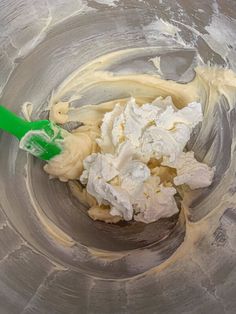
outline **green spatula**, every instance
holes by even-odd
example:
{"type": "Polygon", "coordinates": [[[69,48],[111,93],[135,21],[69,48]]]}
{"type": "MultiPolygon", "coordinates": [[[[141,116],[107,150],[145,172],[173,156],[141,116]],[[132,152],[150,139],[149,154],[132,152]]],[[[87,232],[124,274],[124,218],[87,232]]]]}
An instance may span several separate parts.
{"type": "Polygon", "coordinates": [[[20,143],[20,148],[43,160],[47,161],[61,153],[62,149],[60,143],[63,138],[62,133],[62,129],[58,126],[52,122],[48,120],[42,120],[31,122],[29,122],[17,116],[13,113],[4,107],[0,105],[0,129],[1,129],[15,136],[19,139],[20,143]]]}

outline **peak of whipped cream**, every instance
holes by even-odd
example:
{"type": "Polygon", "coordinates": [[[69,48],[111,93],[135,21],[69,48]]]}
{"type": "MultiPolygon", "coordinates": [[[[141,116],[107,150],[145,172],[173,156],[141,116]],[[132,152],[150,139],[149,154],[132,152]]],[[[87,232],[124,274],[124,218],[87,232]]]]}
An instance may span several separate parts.
{"type": "Polygon", "coordinates": [[[189,139],[193,129],[203,118],[201,104],[194,101],[181,109],[175,107],[170,96],[164,99],[160,97],[150,104],[138,105],[133,97],[124,105],[117,104],[112,111],[105,113],[101,127],[101,136],[96,140],[101,152],[88,156],[83,162],[84,170],[80,178],[81,183],[85,185],[88,193],[95,197],[99,205],[110,207],[110,215],[122,218],[127,221],[133,219],[147,223],[153,222],[163,217],[169,217],[178,212],[178,208],[174,196],[177,192],[175,187],[182,184],[187,184],[191,189],[205,187],[211,184],[214,174],[214,170],[194,158],[193,152],[185,153],[183,151],[189,139]],[[165,167],[171,171],[175,170],[176,174],[173,180],[168,179],[172,176],[160,177],[151,170],[150,161],[155,161],[158,167],[165,167]]]}

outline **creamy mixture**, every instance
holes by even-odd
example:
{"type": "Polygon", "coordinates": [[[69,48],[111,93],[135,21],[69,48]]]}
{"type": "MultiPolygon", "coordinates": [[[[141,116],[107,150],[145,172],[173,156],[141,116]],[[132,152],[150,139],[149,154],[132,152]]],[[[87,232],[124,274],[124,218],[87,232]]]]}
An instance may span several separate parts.
{"type": "Polygon", "coordinates": [[[194,157],[194,152],[187,151],[185,147],[195,126],[202,122],[205,128],[207,127],[202,106],[208,97],[210,104],[206,109],[208,114],[219,100],[221,95],[227,93],[235,83],[235,76],[232,71],[213,67],[202,66],[195,69],[196,75],[193,81],[187,84],[183,84],[162,79],[157,75],[139,74],[135,75],[123,74],[114,74],[110,71],[103,71],[104,67],[109,65],[115,58],[119,59],[123,53],[132,54],[132,50],[123,52],[118,52],[99,58],[72,75],[58,90],[53,96],[49,105],[51,121],[62,124],[71,121],[78,121],[83,124],[64,139],[64,152],[52,160],[44,167],[46,172],[62,181],[68,181],[73,193],[85,204],[91,208],[87,211],[91,218],[113,223],[123,220],[129,221],[133,219],[147,223],[155,221],[162,217],[168,217],[178,212],[175,196],[179,194],[183,197],[189,189],[203,188],[210,185],[214,176],[214,165],[208,164],[206,160],[202,163],[194,157]],[[94,105],[86,105],[82,107],[74,108],[73,101],[81,98],[81,94],[93,86],[100,87],[101,85],[114,90],[123,88],[131,97],[119,98],[94,105]],[[70,99],[65,101],[69,91],[70,99]],[[75,184],[73,180],[77,180],[80,184],[75,184]]]}
{"type": "MultiPolygon", "coordinates": [[[[133,98],[122,104],[117,103],[111,111],[105,113],[95,133],[85,126],[78,128],[77,132],[65,137],[63,154],[53,159],[44,167],[47,172],[63,181],[71,179],[78,180],[83,185],[82,190],[89,198],[93,197],[93,204],[88,212],[93,219],[116,223],[122,219],[128,221],[132,219],[146,223],[153,222],[163,217],[170,217],[179,211],[174,197],[177,193],[177,187],[184,184],[194,189],[210,186],[215,171],[205,164],[195,160],[193,152],[183,152],[190,137],[192,129],[203,119],[201,104],[194,101],[181,109],[176,108],[170,96],[165,98],[160,97],[149,103],[138,105],[133,98]]],[[[52,106],[49,118],[58,123],[66,123],[68,119],[69,104],[60,102],[52,106]]],[[[96,105],[98,109],[104,105],[96,105]]]]}
{"type": "MultiPolygon", "coordinates": [[[[213,170],[204,164],[198,162],[194,157],[193,153],[186,153],[182,151],[190,137],[191,130],[202,119],[201,104],[193,103],[182,109],[178,110],[172,102],[171,98],[167,97],[166,99],[157,98],[152,104],[137,105],[132,97],[125,106],[116,105],[112,111],[104,115],[101,127],[101,135],[97,140],[100,152],[89,155],[83,163],[85,169],[80,177],[80,181],[86,188],[87,192],[95,198],[99,205],[107,206],[111,215],[128,221],[133,219],[147,223],[153,222],[162,217],[168,217],[178,212],[174,196],[177,192],[174,186],[187,184],[192,188],[198,188],[210,185],[213,177],[213,170]]],[[[93,211],[93,218],[98,219],[93,211]]]]}

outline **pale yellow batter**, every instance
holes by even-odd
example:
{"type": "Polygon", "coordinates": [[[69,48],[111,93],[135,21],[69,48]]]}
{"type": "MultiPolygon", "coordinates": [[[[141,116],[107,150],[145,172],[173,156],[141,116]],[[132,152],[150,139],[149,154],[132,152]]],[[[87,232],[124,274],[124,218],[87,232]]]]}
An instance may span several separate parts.
{"type": "MultiPolygon", "coordinates": [[[[53,177],[59,178],[61,181],[78,180],[83,170],[83,160],[92,153],[99,151],[99,147],[94,140],[100,136],[100,127],[105,113],[113,110],[114,106],[118,103],[122,106],[127,103],[128,98],[116,99],[95,105],[88,105],[77,108],[73,108],[72,102],[79,99],[88,91],[92,88],[98,87],[114,90],[121,90],[126,93],[135,98],[139,105],[149,102],[150,103],[159,96],[164,97],[171,96],[174,104],[179,109],[194,101],[200,102],[203,106],[204,114],[204,124],[210,118],[214,107],[219,101],[222,96],[226,97],[230,106],[233,106],[236,88],[236,76],[231,70],[214,67],[202,66],[195,69],[196,75],[193,81],[187,84],[183,84],[172,81],[164,80],[157,75],[136,74],[134,75],[118,75],[106,70],[109,66],[124,55],[132,55],[141,49],[126,50],[109,54],[98,59],[78,70],[62,84],[54,94],[49,104],[50,114],[50,119],[57,123],[64,123],[70,121],[78,121],[84,124],[64,139],[64,152],[52,160],[44,167],[45,171],[53,177]],[[70,97],[68,101],[62,101],[70,91],[70,97]]],[[[92,218],[115,223],[120,221],[121,217],[117,216],[111,216],[107,207],[101,206],[99,207],[95,199],[76,181],[68,181],[73,194],[77,197],[90,208],[88,212],[92,218]]],[[[173,175],[173,171],[159,165],[154,160],[148,164],[152,172],[159,176],[163,182],[171,182],[173,175]]],[[[211,161],[211,156],[207,155],[205,162],[211,161]]]]}

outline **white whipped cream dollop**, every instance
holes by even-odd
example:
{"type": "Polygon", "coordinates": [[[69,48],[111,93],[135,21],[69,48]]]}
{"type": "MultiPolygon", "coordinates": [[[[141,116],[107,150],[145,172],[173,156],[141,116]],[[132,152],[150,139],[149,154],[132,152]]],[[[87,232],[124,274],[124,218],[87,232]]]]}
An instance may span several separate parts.
{"type": "Polygon", "coordinates": [[[215,168],[210,168],[207,164],[197,161],[194,156],[194,152],[190,151],[191,152],[183,152],[176,161],[172,164],[164,161],[162,164],[171,167],[175,168],[177,171],[177,175],[173,181],[176,186],[185,184],[189,186],[192,190],[200,188],[208,187],[212,182],[214,175],[215,168]]]}
{"type": "Polygon", "coordinates": [[[193,128],[203,119],[201,104],[194,102],[181,109],[177,109],[172,102],[171,96],[164,99],[158,98],[152,104],[137,105],[134,98],[130,99],[126,106],[116,105],[112,111],[105,114],[101,126],[101,136],[96,140],[101,152],[90,155],[83,162],[84,170],[80,178],[81,183],[85,185],[88,193],[95,197],[99,205],[105,205],[110,207],[110,215],[119,216],[128,221],[133,219],[147,223],[155,221],[163,217],[169,217],[178,212],[178,208],[174,196],[177,192],[173,185],[187,184],[193,189],[210,185],[213,178],[214,170],[194,158],[193,152],[185,153],[183,151],[189,139],[193,128]],[[176,169],[177,175],[172,182],[162,182],[159,176],[151,174],[149,163],[152,158],[161,165],[176,169]]]}

